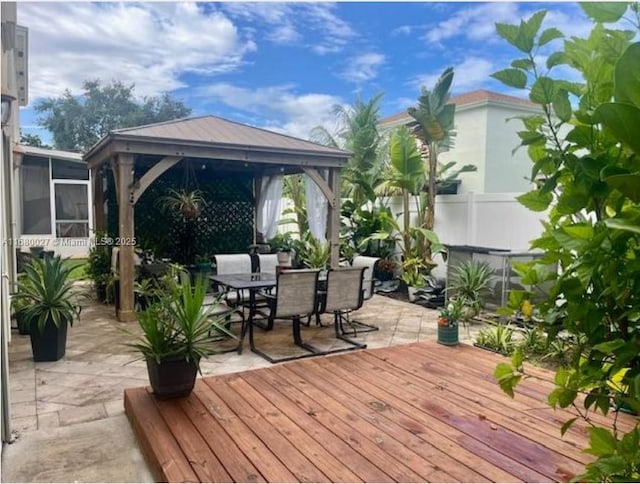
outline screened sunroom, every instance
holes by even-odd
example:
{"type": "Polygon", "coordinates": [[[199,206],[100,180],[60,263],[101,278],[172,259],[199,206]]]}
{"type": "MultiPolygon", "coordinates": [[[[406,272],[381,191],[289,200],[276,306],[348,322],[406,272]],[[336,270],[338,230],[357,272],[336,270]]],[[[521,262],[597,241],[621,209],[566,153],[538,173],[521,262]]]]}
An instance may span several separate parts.
{"type": "Polygon", "coordinates": [[[89,239],[93,225],[91,205],[91,188],[89,171],[80,154],[69,152],[19,145],[14,150],[16,174],[14,181],[17,185],[15,192],[18,199],[15,204],[18,212],[16,219],[18,226],[15,231],[20,236],[16,242],[17,248],[23,252],[43,250],[52,251],[65,257],[87,257],[89,246],[89,239]]]}

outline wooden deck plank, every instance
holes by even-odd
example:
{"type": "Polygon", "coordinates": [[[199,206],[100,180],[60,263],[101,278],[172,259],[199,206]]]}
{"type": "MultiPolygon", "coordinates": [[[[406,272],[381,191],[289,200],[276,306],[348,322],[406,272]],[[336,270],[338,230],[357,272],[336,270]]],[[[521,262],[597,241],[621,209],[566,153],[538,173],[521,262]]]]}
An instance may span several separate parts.
{"type": "MultiPolygon", "coordinates": [[[[553,380],[554,372],[549,370],[525,363],[526,371],[535,378],[523,379],[517,389],[518,397],[528,397],[532,401],[532,408],[551,408],[545,404],[548,395],[555,387],[553,380]]],[[[472,369],[478,369],[481,365],[492,377],[496,364],[509,360],[502,355],[485,350],[477,351],[480,349],[467,345],[460,345],[454,349],[458,352],[456,360],[462,362],[473,362],[472,369]]],[[[618,427],[625,431],[632,430],[637,422],[635,417],[621,413],[618,418],[618,427]]],[[[607,426],[611,425],[611,416],[605,416],[600,413],[590,412],[590,419],[598,425],[607,426]]],[[[570,410],[557,408],[556,413],[565,421],[577,415],[570,410]]],[[[583,436],[589,426],[578,422],[584,429],[583,436]]]]}
{"type": "Polygon", "coordinates": [[[335,457],[322,445],[314,439],[302,428],[296,422],[292,417],[293,409],[297,407],[293,404],[276,406],[266,398],[245,380],[235,374],[224,379],[226,383],[247,401],[253,408],[257,412],[294,445],[323,473],[333,482],[355,482],[360,481],[359,477],[335,457]]]}
{"type": "Polygon", "coordinates": [[[201,482],[230,482],[231,478],[215,455],[209,447],[187,415],[181,409],[177,401],[163,401],[153,398],[154,403],[170,429],[176,441],[188,459],[191,466],[201,482]]]}
{"type": "MultiPolygon", "coordinates": [[[[582,422],[561,438],[558,426],[574,414],[566,410],[553,411],[545,403],[547,394],[553,389],[553,373],[536,367],[531,373],[537,377],[521,382],[515,401],[505,396],[494,381],[493,370],[502,357],[473,347],[446,347],[429,342],[296,361],[257,370],[199,379],[191,396],[173,401],[158,401],[144,388],[125,390],[125,410],[149,464],[159,481],[325,482],[460,481],[533,482],[568,481],[592,458],[581,452],[588,440],[582,422]]],[[[623,414],[619,420],[626,429],[638,423],[636,418],[623,414]]],[[[613,419],[598,414],[593,420],[603,424],[613,419]]]]}
{"type": "MultiPolygon", "coordinates": [[[[437,408],[433,413],[432,406],[428,404],[429,395],[426,390],[421,399],[417,399],[412,396],[398,396],[399,385],[394,384],[394,379],[390,380],[391,385],[386,385],[383,381],[379,386],[367,378],[363,378],[355,371],[343,369],[348,364],[343,361],[338,362],[333,359],[327,359],[320,364],[335,372],[343,371],[346,378],[352,378],[353,385],[370,394],[374,400],[398,411],[398,421],[404,421],[406,426],[412,426],[412,419],[417,421],[416,432],[423,432],[427,434],[432,434],[432,438],[447,440],[475,456],[478,461],[477,468],[491,480],[500,481],[549,482],[549,478],[494,449],[491,444],[478,439],[449,424],[446,418],[442,418],[441,414],[445,409],[437,408]],[[503,479],[495,478],[495,468],[499,469],[498,473],[514,477],[503,479]],[[491,467],[483,466],[482,461],[490,463],[491,467]]],[[[457,452],[449,454],[456,459],[464,462],[465,455],[457,452]]],[[[380,379],[389,377],[374,372],[371,378],[380,379]]]]}
{"type": "MultiPolygon", "coordinates": [[[[393,371],[376,363],[376,358],[369,355],[351,355],[348,361],[352,366],[348,367],[364,378],[363,368],[368,369],[367,373],[380,372],[382,385],[390,389],[386,382],[392,378],[401,385],[399,391],[406,393],[408,401],[451,426],[485,443],[504,455],[554,480],[567,480],[582,471],[583,466],[571,457],[579,456],[584,459],[584,454],[561,442],[558,444],[545,434],[543,440],[545,445],[531,437],[517,433],[512,429],[521,429],[521,422],[502,417],[499,412],[493,412],[487,407],[475,404],[470,400],[464,400],[456,395],[447,394],[447,387],[423,380],[416,384],[414,379],[422,377],[419,372],[409,373],[398,368],[393,371]]],[[[415,361],[415,355],[409,355],[401,362],[409,365],[415,361]]],[[[534,428],[525,426],[531,434],[538,434],[534,428]]]]}
{"type": "MultiPolygon", "coordinates": [[[[423,458],[436,463],[441,468],[445,470],[448,476],[459,482],[477,482],[487,480],[486,476],[477,472],[463,462],[456,460],[435,445],[442,447],[444,439],[437,439],[432,443],[416,434],[415,427],[405,428],[395,421],[385,416],[385,410],[392,408],[380,402],[372,402],[372,397],[362,392],[355,391],[351,383],[341,378],[339,372],[329,371],[318,363],[309,361],[302,365],[290,366],[289,368],[300,376],[311,375],[314,386],[336,399],[342,401],[349,401],[349,408],[356,413],[358,417],[366,420],[387,434],[391,435],[401,443],[423,458]],[[300,372],[300,368],[304,368],[305,372],[300,372]]],[[[514,476],[508,476],[512,481],[514,476]]],[[[447,476],[438,476],[444,478],[447,476]]]]}
{"type": "Polygon", "coordinates": [[[205,382],[206,378],[196,381],[195,391],[190,398],[197,397],[211,415],[220,425],[243,453],[259,471],[262,476],[269,482],[297,482],[296,477],[288,469],[252,431],[245,423],[230,410],[227,406],[211,389],[205,382]]]}
{"type": "Polygon", "coordinates": [[[317,362],[310,365],[289,365],[285,367],[278,368],[279,375],[291,383],[304,382],[299,387],[307,396],[316,401],[322,401],[324,407],[353,429],[361,433],[364,437],[377,446],[389,456],[395,458],[400,463],[408,467],[413,472],[406,477],[429,482],[455,482],[456,480],[437,465],[418,454],[409,448],[394,435],[383,431],[379,428],[356,414],[353,410],[352,401],[345,405],[345,399],[339,396],[335,398],[316,387],[317,381],[313,374],[307,371],[307,366],[316,366],[317,362]]]}
{"type": "Polygon", "coordinates": [[[318,421],[298,405],[292,405],[293,401],[279,391],[266,379],[264,374],[254,372],[242,374],[242,378],[278,407],[287,407],[291,417],[311,436],[322,445],[335,457],[348,467],[364,482],[393,482],[391,478],[376,466],[371,464],[367,459],[357,452],[341,438],[322,425],[318,425],[318,421]]]}
{"type": "Polygon", "coordinates": [[[525,415],[529,408],[519,400],[512,400],[507,396],[495,391],[496,382],[493,383],[493,391],[489,388],[485,388],[478,378],[474,378],[472,384],[468,379],[468,374],[458,367],[458,363],[452,363],[442,366],[439,371],[435,373],[437,363],[433,363],[429,355],[413,353],[405,356],[401,359],[388,359],[384,362],[395,364],[404,371],[422,379],[429,385],[438,390],[440,394],[452,393],[465,400],[465,408],[474,410],[496,424],[507,424],[509,429],[539,442],[547,442],[552,449],[561,452],[574,450],[564,455],[583,463],[590,462],[591,458],[585,454],[581,452],[581,445],[586,435],[586,430],[582,435],[577,428],[561,437],[558,425],[545,418],[537,418],[525,415]]]}
{"type": "Polygon", "coordinates": [[[344,421],[346,417],[340,418],[336,413],[345,411],[334,400],[328,400],[323,397],[319,401],[305,393],[306,382],[287,370],[288,364],[270,368],[271,371],[263,375],[272,384],[296,402],[306,412],[345,441],[355,450],[369,460],[370,465],[379,467],[396,482],[422,482],[424,479],[406,465],[386,453],[382,446],[388,447],[384,442],[380,443],[370,439],[357,429],[344,421]]]}
{"type": "Polygon", "coordinates": [[[265,482],[264,478],[256,468],[237,446],[215,419],[209,418],[209,413],[199,399],[195,398],[182,399],[179,403],[184,412],[188,415],[192,422],[196,425],[198,430],[207,443],[211,450],[215,453],[226,470],[232,479],[237,482],[265,482]]]}
{"type": "Polygon", "coordinates": [[[267,444],[272,453],[293,473],[300,482],[325,482],[329,481],[328,477],[317,467],[315,462],[304,454],[299,446],[291,444],[279,429],[261,415],[249,401],[235,391],[228,383],[224,377],[216,379],[215,386],[210,386],[227,405],[234,410],[235,414],[243,420],[255,435],[267,444]]]}
{"type": "Polygon", "coordinates": [[[160,482],[196,482],[198,479],[190,464],[175,440],[153,402],[148,396],[146,388],[134,388],[124,390],[124,401],[125,411],[133,428],[139,442],[155,477],[160,482]]]}

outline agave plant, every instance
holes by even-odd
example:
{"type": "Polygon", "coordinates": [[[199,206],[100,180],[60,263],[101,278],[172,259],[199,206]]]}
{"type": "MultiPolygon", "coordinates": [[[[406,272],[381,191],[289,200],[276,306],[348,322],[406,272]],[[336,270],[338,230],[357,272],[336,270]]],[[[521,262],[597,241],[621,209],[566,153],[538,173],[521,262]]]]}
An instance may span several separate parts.
{"type": "Polygon", "coordinates": [[[59,257],[46,257],[42,259],[34,258],[25,268],[25,276],[18,283],[18,295],[24,305],[21,311],[26,321],[37,324],[38,331],[42,334],[48,322],[59,328],[64,324],[72,325],[74,318],[79,316],[81,308],[74,303],[72,293],[73,281],[70,276],[73,268],[59,257]]]}
{"type": "Polygon", "coordinates": [[[514,340],[515,329],[509,325],[499,324],[497,326],[481,330],[476,339],[476,345],[492,350],[505,355],[510,355],[514,350],[516,343],[514,340]]]}
{"type": "Polygon", "coordinates": [[[140,352],[145,359],[154,360],[159,364],[166,360],[181,359],[195,363],[199,371],[202,358],[216,353],[215,338],[211,336],[212,330],[232,337],[236,337],[224,327],[226,314],[214,313],[217,304],[203,306],[208,283],[203,276],[197,277],[193,284],[188,273],[183,272],[179,274],[179,281],[172,287],[165,290],[159,302],[139,314],[138,322],[142,330],[142,335],[138,342],[127,345],[140,352]]]}
{"type": "Polygon", "coordinates": [[[484,299],[493,293],[492,285],[494,277],[493,270],[488,263],[471,259],[463,262],[455,268],[450,289],[456,292],[457,295],[465,298],[472,313],[471,317],[476,316],[484,306],[484,299]]]}

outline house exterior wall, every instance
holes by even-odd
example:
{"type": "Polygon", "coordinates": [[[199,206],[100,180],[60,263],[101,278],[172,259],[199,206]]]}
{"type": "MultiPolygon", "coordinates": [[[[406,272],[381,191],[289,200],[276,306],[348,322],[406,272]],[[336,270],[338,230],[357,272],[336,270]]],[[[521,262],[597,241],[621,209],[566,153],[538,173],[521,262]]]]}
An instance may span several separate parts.
{"type": "Polygon", "coordinates": [[[461,183],[458,189],[458,193],[467,193],[472,192],[481,193],[485,192],[485,185],[486,171],[491,167],[487,167],[488,135],[489,127],[486,107],[479,105],[467,107],[463,106],[456,109],[455,122],[456,135],[454,139],[454,146],[450,151],[440,153],[439,160],[443,163],[454,161],[458,162],[458,166],[473,164],[478,168],[476,172],[465,173],[460,175],[461,183]]]}
{"type": "Polygon", "coordinates": [[[525,147],[512,151],[521,144],[517,132],[524,129],[521,121],[513,117],[536,113],[533,109],[525,107],[518,107],[496,104],[487,105],[486,114],[487,126],[491,128],[486,130],[486,148],[485,152],[486,162],[484,169],[484,193],[498,193],[525,192],[531,190],[531,183],[524,178],[530,176],[531,168],[531,163],[525,147]]]}

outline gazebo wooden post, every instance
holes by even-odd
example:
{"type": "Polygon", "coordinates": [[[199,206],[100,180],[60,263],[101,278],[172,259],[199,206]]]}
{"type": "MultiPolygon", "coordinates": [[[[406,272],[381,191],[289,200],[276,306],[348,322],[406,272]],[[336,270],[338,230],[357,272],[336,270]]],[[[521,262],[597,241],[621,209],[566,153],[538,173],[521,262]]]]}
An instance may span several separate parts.
{"type": "Polygon", "coordinates": [[[340,207],[341,203],[340,182],[340,168],[329,168],[328,183],[333,195],[333,200],[328,202],[328,210],[327,237],[330,242],[330,264],[331,268],[339,268],[340,236],[340,207]]]}
{"type": "Polygon", "coordinates": [[[134,165],[134,155],[130,153],[119,153],[117,157],[117,171],[119,218],[119,284],[120,306],[117,316],[120,321],[130,321],[135,320],[134,305],[134,209],[132,198],[133,171],[134,165]]]}
{"type": "Polygon", "coordinates": [[[91,168],[93,198],[94,220],[94,228],[96,232],[100,231],[104,231],[105,227],[104,198],[102,167],[91,168]]]}

